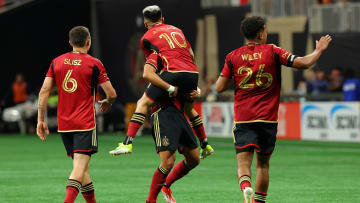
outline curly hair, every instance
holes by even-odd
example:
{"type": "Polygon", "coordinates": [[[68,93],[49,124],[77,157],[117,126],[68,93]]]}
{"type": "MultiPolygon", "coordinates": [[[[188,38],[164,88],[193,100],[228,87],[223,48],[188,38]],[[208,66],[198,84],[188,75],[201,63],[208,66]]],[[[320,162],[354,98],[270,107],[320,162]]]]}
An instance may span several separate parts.
{"type": "Polygon", "coordinates": [[[263,17],[257,16],[251,16],[253,17],[248,17],[244,19],[241,23],[241,31],[246,38],[249,39],[255,39],[258,33],[264,30],[264,27],[266,23],[266,21],[263,17]]]}

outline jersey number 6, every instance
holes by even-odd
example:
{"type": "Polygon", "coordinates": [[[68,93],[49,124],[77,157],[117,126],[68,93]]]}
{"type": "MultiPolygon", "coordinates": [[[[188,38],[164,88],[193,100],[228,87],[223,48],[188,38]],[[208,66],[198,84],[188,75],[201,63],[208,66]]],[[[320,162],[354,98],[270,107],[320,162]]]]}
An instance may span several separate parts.
{"type": "MultiPolygon", "coordinates": [[[[273,76],[269,73],[264,73],[265,64],[261,64],[259,67],[259,69],[256,76],[256,85],[260,87],[268,87],[272,84],[273,78],[273,76]],[[267,78],[267,81],[264,83],[260,80],[263,78],[267,78]]],[[[247,89],[254,88],[255,84],[248,84],[248,83],[252,76],[253,72],[251,68],[244,66],[243,66],[238,69],[237,74],[241,75],[243,71],[247,72],[247,73],[243,80],[240,81],[239,85],[238,85],[240,89],[247,89]]]]}
{"type": "Polygon", "coordinates": [[[68,70],[67,74],[66,74],[65,78],[62,83],[62,87],[66,92],[71,93],[75,92],[77,88],[77,82],[74,78],[70,78],[71,75],[73,70],[68,70]],[[72,83],[72,86],[70,87],[69,88],[68,83],[72,83]]]}

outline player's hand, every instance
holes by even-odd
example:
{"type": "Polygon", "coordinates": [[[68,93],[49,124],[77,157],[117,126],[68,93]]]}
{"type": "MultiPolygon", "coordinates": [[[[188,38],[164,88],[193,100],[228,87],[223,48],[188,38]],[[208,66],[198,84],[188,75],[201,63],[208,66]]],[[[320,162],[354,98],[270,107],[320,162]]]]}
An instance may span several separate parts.
{"type": "Polygon", "coordinates": [[[178,93],[178,87],[176,86],[174,86],[175,88],[173,92],[169,92],[169,96],[172,97],[176,97],[178,93]]]}
{"type": "Polygon", "coordinates": [[[112,105],[112,103],[107,99],[102,100],[97,102],[100,104],[100,109],[102,112],[106,112],[110,110],[112,105]]]}
{"type": "Polygon", "coordinates": [[[328,46],[332,39],[330,35],[325,35],[327,36],[323,36],[319,39],[321,40],[316,40],[316,49],[320,51],[325,51],[323,50],[327,49],[328,46]]]}
{"type": "Polygon", "coordinates": [[[188,95],[191,100],[195,100],[200,98],[201,94],[201,92],[200,88],[197,88],[197,90],[194,90],[190,93],[188,95]]]}
{"type": "Polygon", "coordinates": [[[38,121],[37,126],[37,134],[39,138],[43,141],[46,141],[46,135],[49,135],[49,130],[47,124],[43,121],[38,121]]]}

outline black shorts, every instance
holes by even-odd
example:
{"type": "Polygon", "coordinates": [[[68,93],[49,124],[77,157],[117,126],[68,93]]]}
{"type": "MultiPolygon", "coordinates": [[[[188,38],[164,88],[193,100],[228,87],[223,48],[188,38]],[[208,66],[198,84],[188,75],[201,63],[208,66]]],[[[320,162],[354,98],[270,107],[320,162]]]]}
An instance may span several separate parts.
{"type": "MultiPolygon", "coordinates": [[[[174,73],[170,72],[163,72],[159,75],[162,80],[163,80],[170,84],[171,85],[180,87],[179,88],[179,93],[188,93],[194,90],[197,90],[198,82],[198,73],[184,72],[178,72],[174,73]]],[[[162,101],[168,98],[169,97],[169,93],[165,90],[161,88],[154,85],[150,84],[146,91],[146,96],[152,100],[155,101],[162,101]]]]}
{"type": "Polygon", "coordinates": [[[198,147],[196,139],[191,127],[190,126],[183,113],[181,113],[175,106],[169,105],[162,109],[156,112],[151,116],[152,130],[152,134],[156,147],[156,152],[167,151],[175,151],[181,148],[186,147],[190,149],[194,149],[198,147]]]}
{"type": "Polygon", "coordinates": [[[98,143],[97,136],[95,128],[94,130],[81,132],[80,131],[74,132],[61,133],[62,140],[66,150],[67,154],[72,157],[74,153],[78,153],[88,155],[90,156],[98,151],[98,143]]]}
{"type": "Polygon", "coordinates": [[[255,123],[238,123],[234,125],[233,131],[236,153],[253,151],[255,150],[260,153],[266,154],[270,154],[274,151],[275,146],[277,131],[277,123],[254,122],[255,123]]]}

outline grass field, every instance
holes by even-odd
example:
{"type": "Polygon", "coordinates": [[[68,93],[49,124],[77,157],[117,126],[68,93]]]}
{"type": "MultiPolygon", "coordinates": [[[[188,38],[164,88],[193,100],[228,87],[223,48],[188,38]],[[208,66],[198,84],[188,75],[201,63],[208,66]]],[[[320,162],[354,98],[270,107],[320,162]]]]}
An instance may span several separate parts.
{"type": "MultiPolygon", "coordinates": [[[[332,143],[280,140],[273,155],[271,163],[269,198],[267,202],[274,203],[308,203],[319,202],[329,203],[352,202],[360,202],[360,144],[350,143],[332,143]]],[[[24,203],[45,202],[50,203],[63,201],[65,194],[65,184],[71,169],[71,159],[67,158],[59,135],[54,134],[49,137],[47,142],[43,143],[35,136],[0,135],[0,203],[6,203],[19,202],[24,203]]],[[[133,155],[117,157],[112,157],[107,154],[119,139],[119,135],[111,134],[99,136],[99,143],[100,151],[91,159],[91,172],[96,191],[97,200],[101,203],[137,202],[142,203],[146,199],[153,172],[159,163],[159,159],[154,150],[154,145],[151,136],[136,137],[133,155]]],[[[210,138],[211,143],[216,151],[215,155],[202,161],[199,166],[184,178],[175,183],[172,187],[175,199],[181,203],[217,202],[221,203],[242,202],[242,196],[237,183],[235,154],[233,148],[232,139],[216,138],[210,138]]],[[[76,202],[85,202],[80,195],[76,202]]],[[[164,202],[160,194],[157,202],[164,202]]],[[[182,160],[180,154],[177,161],[182,160]]]]}

